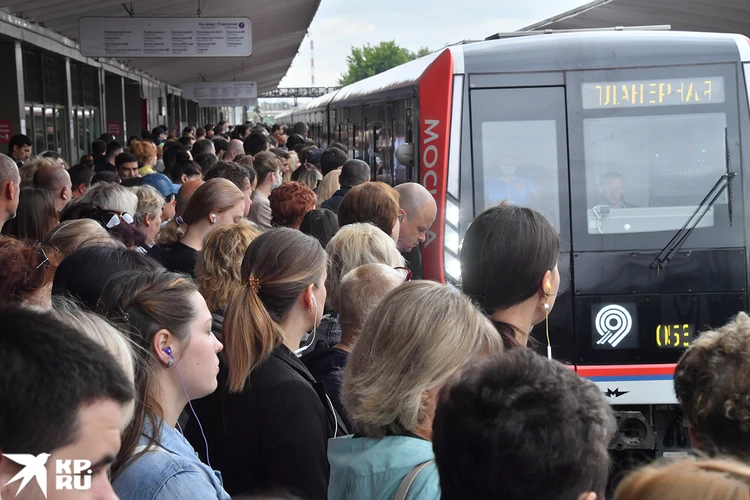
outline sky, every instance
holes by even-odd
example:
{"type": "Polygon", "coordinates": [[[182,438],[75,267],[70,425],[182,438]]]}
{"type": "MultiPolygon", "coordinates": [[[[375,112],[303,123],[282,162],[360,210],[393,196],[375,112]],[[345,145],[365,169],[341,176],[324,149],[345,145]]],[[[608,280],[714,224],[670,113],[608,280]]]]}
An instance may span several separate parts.
{"type": "Polygon", "coordinates": [[[310,39],[314,41],[315,86],[335,86],[340,76],[346,69],[346,58],[352,46],[361,46],[367,43],[375,45],[382,41],[394,40],[398,45],[415,51],[424,46],[434,50],[462,40],[479,40],[499,32],[511,32],[587,3],[587,0],[533,0],[489,2],[472,2],[441,0],[381,0],[377,2],[358,0],[321,0],[320,6],[297,55],[279,87],[303,87],[311,85],[310,64],[310,39]]]}

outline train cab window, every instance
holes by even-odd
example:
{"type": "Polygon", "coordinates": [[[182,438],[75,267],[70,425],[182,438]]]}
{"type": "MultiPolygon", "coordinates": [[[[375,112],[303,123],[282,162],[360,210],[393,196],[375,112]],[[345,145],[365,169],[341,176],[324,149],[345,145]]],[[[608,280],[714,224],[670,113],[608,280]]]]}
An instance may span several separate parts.
{"type": "Polygon", "coordinates": [[[557,228],[561,228],[567,208],[561,207],[561,203],[567,204],[567,159],[564,91],[560,87],[475,90],[471,92],[473,157],[476,212],[480,212],[505,201],[536,209],[545,215],[557,228]]]}

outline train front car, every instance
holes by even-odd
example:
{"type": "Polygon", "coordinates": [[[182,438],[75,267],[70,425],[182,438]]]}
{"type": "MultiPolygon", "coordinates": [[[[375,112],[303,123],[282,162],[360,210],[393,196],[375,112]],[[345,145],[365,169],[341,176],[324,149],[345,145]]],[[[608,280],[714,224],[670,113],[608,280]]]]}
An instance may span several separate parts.
{"type": "MultiPolygon", "coordinates": [[[[444,219],[436,224],[438,247],[425,249],[425,270],[442,265],[449,280],[460,280],[456,258],[460,236],[477,213],[504,200],[538,209],[558,228],[564,244],[559,266],[568,283],[550,316],[553,357],[574,365],[580,374],[593,380],[616,408],[620,429],[612,446],[621,466],[633,460],[689,451],[688,425],[679,412],[673,389],[674,366],[683,350],[702,329],[719,326],[747,307],[748,257],[745,241],[748,220],[743,195],[747,182],[743,174],[742,146],[747,143],[750,126],[744,62],[750,60],[748,39],[734,35],[663,32],[599,32],[541,35],[467,45],[462,48],[463,90],[452,102],[451,122],[460,123],[461,138],[450,136],[450,155],[460,157],[459,175],[448,164],[444,219]]],[[[420,170],[425,186],[431,181],[427,137],[423,132],[420,170]]]]}

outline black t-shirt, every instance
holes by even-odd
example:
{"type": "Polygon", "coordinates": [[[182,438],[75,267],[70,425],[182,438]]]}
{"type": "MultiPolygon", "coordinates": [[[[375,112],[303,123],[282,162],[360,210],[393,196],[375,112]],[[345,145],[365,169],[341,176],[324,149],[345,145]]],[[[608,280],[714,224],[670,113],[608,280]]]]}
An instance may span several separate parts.
{"type": "Polygon", "coordinates": [[[195,277],[195,268],[198,256],[198,251],[180,242],[177,242],[167,246],[155,246],[151,248],[149,255],[154,258],[170,271],[182,273],[195,277]]]}

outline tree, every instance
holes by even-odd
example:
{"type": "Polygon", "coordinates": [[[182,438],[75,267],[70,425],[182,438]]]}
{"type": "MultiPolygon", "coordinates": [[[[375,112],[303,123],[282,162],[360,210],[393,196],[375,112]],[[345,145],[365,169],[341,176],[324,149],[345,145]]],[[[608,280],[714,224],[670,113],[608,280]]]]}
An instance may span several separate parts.
{"type": "Polygon", "coordinates": [[[361,47],[352,47],[351,53],[347,58],[348,69],[339,80],[339,85],[348,85],[355,82],[375,75],[392,68],[428,54],[432,52],[426,47],[420,48],[416,53],[397,45],[394,41],[385,41],[373,46],[367,44],[361,47]]]}

